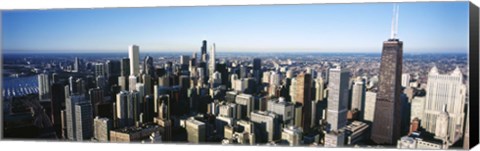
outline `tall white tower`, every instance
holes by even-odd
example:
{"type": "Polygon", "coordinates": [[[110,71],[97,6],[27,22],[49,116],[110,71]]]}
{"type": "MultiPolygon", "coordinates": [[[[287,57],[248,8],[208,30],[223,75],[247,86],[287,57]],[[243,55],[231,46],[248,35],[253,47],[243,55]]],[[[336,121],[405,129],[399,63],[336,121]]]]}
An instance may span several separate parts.
{"type": "Polygon", "coordinates": [[[215,71],[215,43],[213,43],[210,54],[209,71],[209,76],[213,76],[212,75],[215,71]]]}
{"type": "Polygon", "coordinates": [[[132,75],[137,76],[139,72],[139,46],[135,45],[130,45],[129,47],[129,51],[130,67],[130,75],[132,75]]]}
{"type": "Polygon", "coordinates": [[[449,141],[453,143],[457,141],[462,137],[464,122],[465,114],[464,110],[466,97],[466,91],[467,89],[465,84],[463,84],[463,75],[458,67],[454,71],[449,74],[440,74],[437,68],[433,67],[430,71],[428,77],[426,92],[427,92],[426,97],[425,108],[423,117],[422,124],[428,132],[435,133],[435,135],[444,135],[442,134],[436,134],[439,132],[443,132],[443,130],[437,130],[439,124],[437,119],[441,117],[444,111],[448,113],[448,122],[447,127],[439,127],[442,128],[448,128],[447,133],[449,141]],[[446,105],[446,108],[443,106],[446,105]]]}

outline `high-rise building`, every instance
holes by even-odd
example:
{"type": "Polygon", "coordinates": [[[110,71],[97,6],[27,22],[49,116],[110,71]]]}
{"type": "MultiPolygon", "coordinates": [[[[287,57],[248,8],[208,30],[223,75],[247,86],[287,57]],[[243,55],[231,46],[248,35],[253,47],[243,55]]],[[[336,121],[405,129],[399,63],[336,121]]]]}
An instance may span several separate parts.
{"type": "Polygon", "coordinates": [[[290,126],[283,129],[281,138],[289,143],[290,146],[296,146],[301,145],[302,139],[303,138],[302,133],[303,133],[301,129],[297,127],[291,126],[290,126]]]}
{"type": "Polygon", "coordinates": [[[306,73],[300,73],[296,78],[297,83],[296,84],[296,89],[295,96],[296,96],[294,100],[299,103],[303,105],[302,112],[301,127],[305,133],[309,133],[311,128],[311,122],[312,108],[311,91],[312,79],[311,75],[306,73]]]}
{"type": "Polygon", "coordinates": [[[409,87],[410,85],[410,77],[411,79],[410,74],[406,73],[404,73],[403,75],[402,73],[402,78],[401,83],[402,87],[409,87]]]}
{"type": "Polygon", "coordinates": [[[144,60],[143,71],[143,72],[151,77],[155,77],[155,73],[154,69],[155,70],[153,62],[153,58],[150,56],[146,56],[144,60]]]}
{"type": "Polygon", "coordinates": [[[279,115],[282,122],[283,125],[284,123],[284,126],[288,126],[293,125],[294,113],[294,104],[291,102],[287,102],[284,97],[279,97],[281,98],[269,100],[267,103],[267,111],[269,111],[279,115]]]}
{"type": "Polygon", "coordinates": [[[95,139],[101,142],[106,142],[110,140],[110,131],[113,127],[112,121],[110,119],[106,118],[101,118],[97,116],[94,120],[94,135],[93,135],[95,139]]]}
{"type": "MultiPolygon", "coordinates": [[[[397,140],[399,140],[401,133],[401,108],[402,106],[400,98],[401,92],[402,57],[403,57],[403,42],[396,37],[396,20],[393,18],[392,29],[392,34],[391,38],[384,42],[383,46],[380,69],[380,74],[376,99],[375,111],[371,137],[374,142],[378,144],[395,144],[397,140]]],[[[394,17],[398,15],[398,9],[396,9],[394,17]]]]}
{"type": "Polygon", "coordinates": [[[261,65],[261,59],[259,58],[254,58],[253,61],[253,76],[257,83],[261,83],[263,73],[262,72],[261,67],[262,63],[261,65]]]}
{"type": "Polygon", "coordinates": [[[358,77],[357,78],[352,88],[352,93],[351,100],[352,98],[351,105],[351,110],[358,109],[359,111],[359,115],[361,115],[360,119],[363,119],[363,113],[365,110],[365,95],[366,89],[365,84],[362,78],[358,77]]]}
{"type": "Polygon", "coordinates": [[[446,105],[446,111],[448,114],[449,119],[448,130],[449,141],[453,143],[457,141],[462,137],[463,131],[465,114],[464,111],[466,97],[466,93],[467,89],[465,84],[463,84],[463,75],[458,67],[450,74],[440,74],[437,68],[433,67],[429,73],[427,85],[426,90],[427,91],[426,98],[424,115],[422,120],[422,124],[427,132],[436,134],[438,125],[437,120],[443,111],[443,106],[446,105]]]}
{"type": "Polygon", "coordinates": [[[74,72],[79,72],[80,70],[80,65],[79,67],[80,62],[78,57],[75,57],[74,62],[74,72]]]}
{"type": "Polygon", "coordinates": [[[384,48],[382,54],[382,58],[380,70],[380,78],[378,88],[377,98],[375,107],[375,111],[371,137],[374,142],[381,144],[392,144],[396,143],[395,141],[399,139],[401,130],[400,126],[401,120],[401,112],[400,114],[401,102],[400,98],[401,90],[401,80],[402,60],[403,42],[396,39],[390,39],[384,42],[384,48]]]}
{"type": "Polygon", "coordinates": [[[133,91],[136,90],[137,80],[137,76],[133,75],[130,75],[128,78],[128,82],[129,86],[128,86],[129,88],[128,89],[129,91],[133,91]]]}
{"type": "Polygon", "coordinates": [[[88,93],[89,93],[90,102],[92,103],[92,106],[94,106],[93,113],[94,116],[97,116],[99,111],[98,112],[98,108],[96,108],[96,105],[102,102],[103,102],[104,96],[104,90],[99,88],[92,88],[94,89],[90,89],[88,93]]]}
{"type": "Polygon", "coordinates": [[[202,55],[207,53],[207,42],[208,41],[204,40],[202,41],[201,54],[202,55]]]}
{"type": "Polygon", "coordinates": [[[237,95],[235,101],[238,105],[238,109],[240,109],[241,118],[245,118],[246,117],[250,118],[250,115],[253,110],[254,100],[253,96],[249,94],[242,94],[244,93],[237,95]]]}
{"type": "Polygon", "coordinates": [[[317,77],[319,78],[315,79],[315,100],[318,101],[322,101],[324,98],[324,82],[322,77],[317,77]]]}
{"type": "Polygon", "coordinates": [[[104,76],[105,76],[105,67],[104,63],[94,63],[94,71],[95,71],[94,73],[95,77],[104,76]]]}
{"type": "Polygon", "coordinates": [[[80,141],[89,140],[93,135],[93,124],[92,109],[92,105],[88,102],[82,102],[84,103],[79,103],[75,105],[75,125],[76,123],[75,129],[76,135],[75,133],[76,139],[76,141],[80,141]]]}
{"type": "Polygon", "coordinates": [[[258,138],[254,139],[260,142],[266,142],[279,140],[281,136],[280,137],[281,132],[278,115],[274,113],[270,112],[259,111],[255,111],[251,113],[251,117],[250,121],[254,123],[255,129],[257,129],[259,133],[257,134],[256,132],[255,136],[258,138]]]}
{"type": "Polygon", "coordinates": [[[130,59],[128,58],[122,58],[121,61],[121,74],[119,75],[127,77],[130,75],[130,59]]]}
{"type": "Polygon", "coordinates": [[[216,71],[215,66],[216,68],[216,58],[215,53],[216,55],[216,50],[215,43],[213,43],[210,54],[209,68],[208,66],[209,70],[209,76],[212,76],[215,71],[216,71]]]}
{"type": "Polygon", "coordinates": [[[76,109],[75,105],[78,104],[87,102],[84,96],[85,95],[72,95],[68,97],[67,96],[65,104],[66,108],[66,118],[67,134],[67,138],[70,140],[77,140],[77,129],[78,131],[76,120],[76,109]]]}
{"type": "Polygon", "coordinates": [[[39,99],[42,100],[50,98],[50,82],[48,74],[43,73],[38,75],[38,87],[39,99]]]}
{"type": "Polygon", "coordinates": [[[183,65],[189,65],[189,63],[190,57],[185,55],[180,55],[180,64],[183,65]]]}
{"type": "Polygon", "coordinates": [[[51,116],[52,122],[54,126],[57,136],[61,136],[61,116],[62,104],[65,104],[65,92],[64,84],[57,83],[53,83],[51,87],[52,92],[51,103],[51,116]]]}
{"type": "Polygon", "coordinates": [[[130,75],[132,75],[137,76],[139,73],[139,46],[135,45],[131,45],[130,47],[129,45],[129,52],[130,68],[130,75]]]}
{"type": "Polygon", "coordinates": [[[420,120],[424,120],[424,119],[423,115],[424,117],[425,105],[426,100],[425,96],[417,96],[413,98],[411,102],[411,111],[410,120],[417,118],[420,120]]]}
{"type": "Polygon", "coordinates": [[[118,119],[114,125],[117,125],[118,129],[127,125],[127,118],[128,108],[127,104],[129,97],[129,92],[124,90],[123,91],[119,91],[121,92],[117,94],[116,107],[116,119],[118,119]]]}
{"type": "Polygon", "coordinates": [[[186,129],[188,136],[188,142],[197,144],[203,142],[205,142],[206,138],[206,125],[204,122],[197,120],[192,117],[192,118],[187,119],[185,122],[186,129]]]}
{"type": "Polygon", "coordinates": [[[376,103],[376,97],[377,93],[376,92],[368,91],[365,94],[365,111],[362,113],[364,114],[363,117],[365,119],[362,119],[369,122],[373,122],[374,116],[375,107],[376,103]]]}
{"type": "Polygon", "coordinates": [[[329,73],[330,77],[328,87],[329,91],[328,98],[327,117],[327,121],[330,126],[330,131],[337,131],[345,127],[347,123],[348,99],[348,93],[349,95],[348,89],[350,73],[344,68],[337,67],[330,69],[329,73]]]}

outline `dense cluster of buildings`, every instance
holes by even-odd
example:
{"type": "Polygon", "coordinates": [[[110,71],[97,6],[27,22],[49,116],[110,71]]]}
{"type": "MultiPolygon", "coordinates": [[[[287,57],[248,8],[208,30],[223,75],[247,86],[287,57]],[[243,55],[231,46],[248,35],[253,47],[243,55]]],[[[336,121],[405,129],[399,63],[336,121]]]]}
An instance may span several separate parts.
{"type": "Polygon", "coordinates": [[[201,54],[183,55],[173,61],[165,61],[147,55],[140,61],[140,47],[134,44],[128,47],[128,57],[118,59],[98,60],[87,63],[76,57],[72,66],[60,72],[46,72],[38,75],[39,100],[49,100],[50,106],[49,115],[58,138],[75,141],[126,142],[141,142],[146,143],[173,142],[263,145],[303,145],[332,147],[381,145],[402,148],[429,149],[445,149],[453,146],[468,136],[466,109],[468,94],[463,73],[458,67],[449,73],[440,73],[436,67],[431,68],[426,82],[414,74],[403,71],[403,42],[393,36],[384,42],[379,69],[376,75],[369,73],[360,74],[349,65],[341,61],[327,62],[320,65],[323,70],[316,70],[305,64],[289,60],[283,63],[274,62],[270,64],[258,57],[241,60],[230,60],[217,58],[215,43],[211,46],[210,53],[207,53],[207,41],[202,41],[201,54]]]}

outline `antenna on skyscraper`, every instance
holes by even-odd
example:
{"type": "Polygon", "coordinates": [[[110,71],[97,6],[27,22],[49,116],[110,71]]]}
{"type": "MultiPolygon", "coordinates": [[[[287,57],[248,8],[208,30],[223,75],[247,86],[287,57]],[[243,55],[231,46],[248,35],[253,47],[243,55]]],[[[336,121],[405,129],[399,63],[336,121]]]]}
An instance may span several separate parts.
{"type": "Polygon", "coordinates": [[[398,27],[398,23],[399,9],[399,5],[395,3],[393,7],[392,21],[391,30],[391,39],[397,39],[398,27]]]}

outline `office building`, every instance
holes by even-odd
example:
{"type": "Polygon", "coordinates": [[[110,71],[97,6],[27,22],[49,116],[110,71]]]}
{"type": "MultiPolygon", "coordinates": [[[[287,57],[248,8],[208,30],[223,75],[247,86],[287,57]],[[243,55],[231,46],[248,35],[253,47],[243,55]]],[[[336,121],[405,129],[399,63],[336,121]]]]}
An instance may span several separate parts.
{"type": "Polygon", "coordinates": [[[67,134],[67,138],[70,140],[77,140],[78,137],[77,136],[76,137],[78,128],[76,127],[78,126],[76,118],[77,113],[76,110],[77,109],[76,106],[78,104],[87,102],[87,101],[84,96],[85,95],[72,95],[66,98],[65,106],[66,108],[65,110],[66,118],[67,134]]]}
{"type": "Polygon", "coordinates": [[[318,101],[323,101],[324,99],[324,82],[322,77],[318,77],[318,78],[314,80],[315,84],[315,100],[318,101]]]}
{"type": "Polygon", "coordinates": [[[50,97],[50,82],[48,74],[43,73],[38,75],[38,86],[39,100],[49,99],[50,97]]]}
{"type": "Polygon", "coordinates": [[[345,129],[346,137],[346,145],[355,145],[365,141],[369,139],[369,125],[366,123],[359,121],[354,121],[347,125],[345,129]]]}
{"type": "Polygon", "coordinates": [[[419,120],[424,120],[425,105],[426,101],[426,97],[424,96],[417,96],[413,98],[411,102],[411,111],[410,120],[412,120],[416,118],[421,119],[419,120]]]}
{"type": "MultiPolygon", "coordinates": [[[[373,121],[371,139],[378,144],[395,144],[400,137],[401,133],[401,108],[402,106],[400,98],[401,93],[401,82],[403,50],[403,42],[396,37],[396,30],[395,21],[392,24],[392,37],[383,43],[383,47],[380,68],[380,75],[378,85],[378,90],[376,98],[375,112],[373,121]]],[[[398,8],[395,13],[394,17],[398,15],[398,8]]]]}
{"type": "MultiPolygon", "coordinates": [[[[351,104],[351,110],[357,109],[361,112],[359,114],[363,116],[364,109],[365,105],[365,98],[366,88],[363,79],[359,77],[356,79],[353,86],[352,87],[351,104]]],[[[362,117],[361,119],[363,119],[362,117]]]]}
{"type": "Polygon", "coordinates": [[[94,120],[94,135],[93,135],[96,140],[102,142],[108,142],[110,139],[110,131],[113,127],[112,121],[110,119],[106,118],[101,118],[97,116],[94,120]]]}
{"type": "Polygon", "coordinates": [[[281,127],[280,127],[278,115],[274,113],[270,112],[258,111],[253,111],[251,114],[251,122],[253,122],[256,130],[258,130],[258,135],[256,132],[255,136],[258,137],[255,139],[259,142],[266,142],[275,141],[281,138],[280,134],[281,127]]]}
{"type": "Polygon", "coordinates": [[[128,58],[122,58],[121,61],[121,74],[119,75],[126,77],[128,77],[130,74],[130,59],[128,58]]]}
{"type": "Polygon", "coordinates": [[[437,68],[433,67],[429,72],[427,85],[426,92],[427,90],[426,98],[424,115],[422,120],[422,124],[425,128],[427,132],[436,134],[437,121],[440,115],[443,111],[443,106],[446,105],[446,112],[448,112],[449,120],[448,129],[449,141],[453,143],[457,141],[462,137],[464,124],[465,114],[464,110],[466,97],[466,93],[467,89],[465,84],[463,84],[463,75],[458,67],[454,71],[449,74],[440,74],[437,68]]]}
{"type": "Polygon", "coordinates": [[[348,99],[348,88],[350,73],[346,69],[342,69],[338,66],[334,69],[330,69],[329,73],[330,77],[328,87],[329,92],[328,96],[327,117],[327,121],[330,126],[330,131],[337,131],[345,127],[347,123],[348,99]]]}
{"type": "Polygon", "coordinates": [[[138,76],[139,72],[139,46],[135,45],[131,45],[130,47],[129,45],[129,52],[130,68],[130,75],[133,76],[138,76]]]}
{"type": "Polygon", "coordinates": [[[302,110],[301,125],[302,128],[305,133],[309,133],[311,128],[311,122],[312,108],[312,104],[311,93],[312,83],[311,79],[312,79],[311,75],[306,73],[302,73],[296,76],[296,88],[294,101],[301,104],[303,106],[302,110]]]}
{"type": "Polygon", "coordinates": [[[410,87],[410,81],[411,79],[410,74],[406,73],[404,73],[403,75],[402,73],[402,78],[401,83],[402,87],[410,87]]]}
{"type": "Polygon", "coordinates": [[[291,126],[290,126],[286,128],[283,128],[282,134],[281,136],[282,140],[286,140],[289,144],[291,146],[297,146],[301,145],[302,140],[303,136],[303,133],[301,129],[297,127],[291,126]]]}
{"type": "Polygon", "coordinates": [[[250,115],[253,110],[254,106],[254,98],[252,95],[248,94],[242,94],[244,93],[237,95],[236,94],[235,103],[239,105],[238,106],[241,115],[241,119],[246,117],[248,118],[252,117],[250,115]]]}
{"type": "Polygon", "coordinates": [[[281,98],[269,100],[267,103],[267,111],[273,112],[274,113],[278,115],[281,120],[282,124],[285,126],[289,126],[293,125],[294,113],[294,104],[291,102],[287,102],[284,97],[279,97],[281,98]]]}
{"type": "Polygon", "coordinates": [[[81,103],[75,104],[75,133],[76,141],[85,141],[90,139],[93,135],[93,124],[92,107],[91,103],[85,102],[81,103]]]}
{"type": "Polygon", "coordinates": [[[150,135],[153,133],[160,131],[161,128],[157,125],[141,125],[140,127],[132,126],[133,127],[128,127],[112,130],[110,130],[110,141],[113,142],[141,142],[142,140],[149,139],[150,135]]]}
{"type": "Polygon", "coordinates": [[[197,120],[192,117],[185,121],[185,125],[188,136],[188,142],[196,144],[207,141],[206,140],[206,125],[204,122],[197,120]]]}

